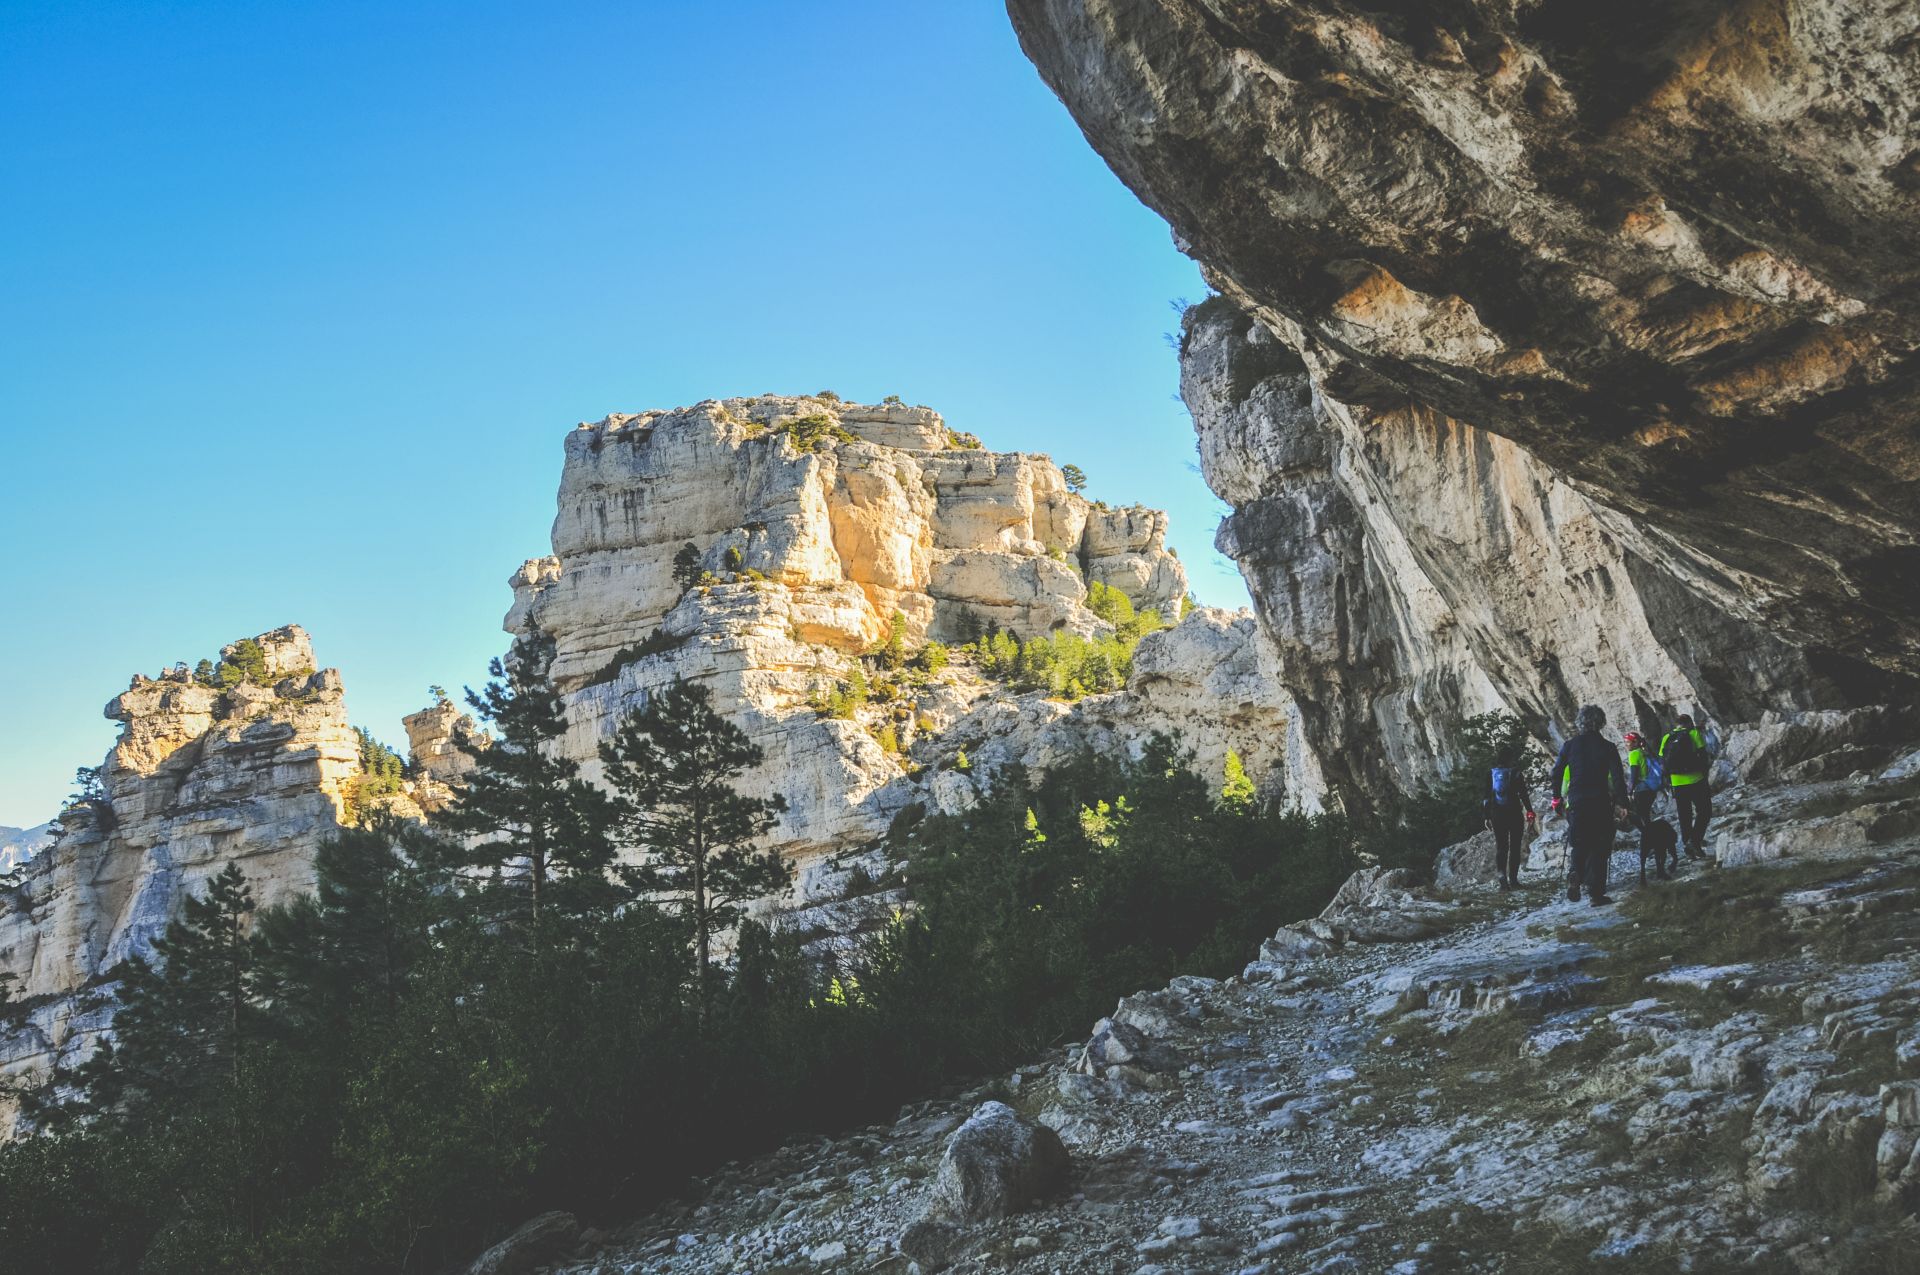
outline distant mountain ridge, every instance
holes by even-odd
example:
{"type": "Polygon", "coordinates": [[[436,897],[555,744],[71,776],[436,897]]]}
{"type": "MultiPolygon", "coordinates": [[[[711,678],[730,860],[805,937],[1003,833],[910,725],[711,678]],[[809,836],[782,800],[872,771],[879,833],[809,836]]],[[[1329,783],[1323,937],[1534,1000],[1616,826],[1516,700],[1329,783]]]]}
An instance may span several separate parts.
{"type": "Polygon", "coordinates": [[[50,821],[30,828],[0,826],[0,872],[10,871],[36,854],[52,841],[52,823],[50,821]]]}

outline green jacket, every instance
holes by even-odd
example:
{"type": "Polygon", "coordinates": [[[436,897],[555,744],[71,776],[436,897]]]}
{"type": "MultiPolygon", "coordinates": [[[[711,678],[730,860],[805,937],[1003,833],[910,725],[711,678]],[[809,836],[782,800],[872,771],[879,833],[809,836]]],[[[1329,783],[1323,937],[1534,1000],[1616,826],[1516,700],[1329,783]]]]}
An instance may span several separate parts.
{"type": "MultiPolygon", "coordinates": [[[[1708,766],[1697,772],[1689,773],[1669,773],[1667,779],[1671,787],[1682,787],[1704,782],[1711,763],[1711,759],[1706,740],[1702,732],[1696,728],[1688,732],[1702,757],[1708,758],[1708,766]]],[[[1666,756],[1669,744],[1681,731],[1670,731],[1662,738],[1658,754],[1663,760],[1666,756]]]]}

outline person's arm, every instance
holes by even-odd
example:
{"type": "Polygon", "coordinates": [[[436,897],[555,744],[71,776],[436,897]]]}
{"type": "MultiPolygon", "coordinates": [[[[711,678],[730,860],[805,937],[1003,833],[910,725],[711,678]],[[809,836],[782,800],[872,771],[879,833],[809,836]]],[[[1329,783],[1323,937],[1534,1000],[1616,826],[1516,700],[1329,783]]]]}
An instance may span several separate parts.
{"type": "Polygon", "coordinates": [[[1616,796],[1616,804],[1625,810],[1627,806],[1630,790],[1625,778],[1618,748],[1610,745],[1608,749],[1608,771],[1609,781],[1616,796]]]}

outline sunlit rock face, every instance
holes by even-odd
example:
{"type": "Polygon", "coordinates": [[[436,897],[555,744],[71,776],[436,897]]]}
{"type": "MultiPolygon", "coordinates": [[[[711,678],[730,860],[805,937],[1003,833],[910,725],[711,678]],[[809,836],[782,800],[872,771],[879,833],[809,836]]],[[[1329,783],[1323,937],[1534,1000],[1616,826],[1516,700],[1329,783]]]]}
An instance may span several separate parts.
{"type": "Polygon", "coordinates": [[[16,884],[0,893],[0,970],[16,977],[15,996],[36,1002],[24,1021],[0,1035],[0,1076],[39,1075],[54,1061],[87,1050],[111,1012],[85,1009],[73,994],[132,956],[147,956],[188,897],[205,893],[207,882],[232,862],[241,866],[261,906],[282,902],[313,887],[313,857],[321,841],[339,829],[349,788],[362,772],[357,739],[348,721],[339,675],[332,669],[316,670],[308,634],[295,625],[258,636],[266,678],[223,690],[197,682],[182,665],[154,679],[135,674],[129,689],[106,705],[106,716],[121,723],[121,736],[100,769],[105,801],[64,814],[62,835],[21,870],[16,884]]]}
{"type": "MultiPolygon", "coordinates": [[[[1176,613],[1187,590],[1184,569],[1165,545],[1166,516],[1147,508],[1108,509],[1069,491],[1058,467],[1047,456],[984,451],[928,408],[768,396],[707,402],[679,410],[607,417],[568,435],[550,556],[528,561],[515,576],[510,632],[544,631],[556,642],[552,674],[566,701],[570,727],[562,747],[598,775],[597,749],[624,714],[676,678],[711,686],[718,710],[745,728],[767,757],[746,788],[781,793],[789,804],[771,842],[802,861],[878,835],[907,800],[903,755],[884,750],[869,721],[825,718],[813,706],[902,620],[909,649],[931,639],[954,641],[992,625],[1026,638],[1061,631],[1092,635],[1109,627],[1085,607],[1088,579],[1112,585],[1141,607],[1176,613]],[[674,576],[674,559],[692,544],[702,582],[689,587],[674,576]]],[[[929,705],[896,705],[896,743],[908,748],[929,705]]],[[[973,696],[948,680],[929,699],[973,696]]]]}
{"type": "Polygon", "coordinates": [[[1224,779],[1227,754],[1236,754],[1267,805],[1314,813],[1322,811],[1327,787],[1320,760],[1305,735],[1301,709],[1287,685],[1273,643],[1264,639],[1251,612],[1197,607],[1178,625],[1147,635],[1137,647],[1126,689],[1069,703],[1033,696],[981,696],[945,722],[938,738],[915,755],[928,769],[913,781],[912,795],[934,811],[953,815],[971,808],[1005,768],[1017,764],[1038,775],[1089,750],[1100,756],[1137,755],[1154,734],[1176,737],[1195,771],[1217,785],[1224,779]],[[968,759],[964,770],[955,765],[962,752],[968,759]]]}
{"type": "Polygon", "coordinates": [[[1164,217],[1222,295],[1188,322],[1185,378],[1210,482],[1235,506],[1221,542],[1242,564],[1335,782],[1421,773],[1462,714],[1497,704],[1558,714],[1582,697],[1613,707],[1687,705],[1731,721],[1769,705],[1840,704],[1908,696],[1920,664],[1920,453],[1914,348],[1920,340],[1920,133],[1914,126],[1920,12],[1889,4],[1499,5],[1479,0],[1366,7],[1307,0],[1009,0],[1022,45],[1116,173],[1164,217]]]}

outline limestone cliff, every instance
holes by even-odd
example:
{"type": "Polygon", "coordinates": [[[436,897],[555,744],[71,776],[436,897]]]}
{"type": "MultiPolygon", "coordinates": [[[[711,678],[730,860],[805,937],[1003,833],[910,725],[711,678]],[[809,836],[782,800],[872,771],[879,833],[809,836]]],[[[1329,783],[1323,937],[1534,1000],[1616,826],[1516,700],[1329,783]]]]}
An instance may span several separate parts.
{"type": "Polygon", "coordinates": [[[1166,515],[1145,508],[1108,509],[1069,491],[1059,469],[1045,456],[985,451],[928,408],[768,396],[607,418],[568,435],[550,556],[528,561],[515,576],[509,631],[542,630],[556,642],[552,674],[566,701],[570,729],[561,746],[598,775],[597,747],[625,712],[674,679],[702,680],[714,689],[716,708],[743,726],[767,756],[747,786],[783,794],[790,805],[771,842],[801,863],[872,840],[915,795],[903,756],[881,746],[877,727],[891,724],[895,743],[910,751],[924,727],[942,729],[987,688],[957,669],[935,678],[920,699],[844,720],[818,712],[818,702],[885,638],[897,614],[910,648],[930,639],[956,640],[989,624],[1023,636],[1110,630],[1085,604],[1090,580],[1120,589],[1138,606],[1176,614],[1187,591],[1184,569],[1165,545],[1166,515]],[[681,546],[694,548],[693,582],[674,576],[681,546]]]}
{"type": "Polygon", "coordinates": [[[1909,7],[1670,4],[1620,11],[1571,3],[1354,5],[1335,0],[1009,0],[1024,48],[1117,174],[1161,214],[1222,296],[1188,317],[1182,365],[1209,481],[1234,507],[1220,542],[1241,564],[1332,783],[1364,788],[1426,774],[1462,714],[1497,706],[1560,717],[1579,699],[1600,699],[1620,718],[1683,706],[1730,722],[1772,708],[1910,698],[1920,656],[1917,252],[1914,12],[1909,7]]]}
{"type": "MultiPolygon", "coordinates": [[[[105,715],[121,724],[121,735],[100,770],[101,794],[64,812],[58,839],[23,867],[15,882],[0,892],[0,970],[18,979],[14,994],[29,1004],[27,1014],[0,1027],[0,1077],[33,1074],[88,1047],[111,1013],[82,1010],[75,995],[131,956],[146,955],[186,900],[230,863],[239,863],[262,906],[311,889],[313,855],[322,838],[339,828],[351,786],[361,773],[358,741],[348,722],[338,671],[317,669],[306,631],[291,625],[257,637],[259,660],[248,679],[222,688],[178,666],[155,679],[136,674],[129,689],[108,704],[105,715]]],[[[222,652],[231,661],[239,649],[237,643],[222,652]]]]}

